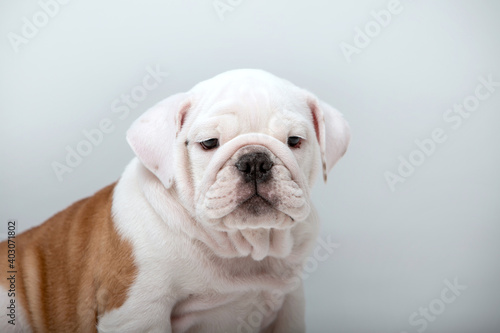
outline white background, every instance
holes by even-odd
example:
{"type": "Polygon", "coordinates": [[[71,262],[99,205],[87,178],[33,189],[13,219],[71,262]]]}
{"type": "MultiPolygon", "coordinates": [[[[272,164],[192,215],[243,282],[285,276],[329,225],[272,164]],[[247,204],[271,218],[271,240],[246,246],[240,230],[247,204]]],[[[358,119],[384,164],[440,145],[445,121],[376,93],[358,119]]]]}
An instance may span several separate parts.
{"type": "Polygon", "coordinates": [[[262,68],[311,91],[343,112],[352,129],[352,141],[347,154],[333,170],[326,185],[318,179],[313,195],[322,220],[321,236],[341,245],[327,260],[312,264],[306,282],[308,332],[466,332],[500,333],[500,225],[500,131],[500,87],[481,103],[456,130],[442,118],[449,108],[475,93],[481,76],[500,83],[500,4],[495,1],[400,1],[400,12],[348,61],[339,47],[343,41],[355,46],[356,27],[363,29],[375,19],[370,13],[387,9],[389,1],[305,1],[223,0],[235,4],[220,18],[211,0],[120,1],[74,0],[62,6],[34,36],[13,48],[12,33],[22,37],[23,17],[32,22],[41,9],[37,1],[0,1],[0,220],[4,239],[7,219],[17,218],[20,232],[38,224],[76,200],[89,195],[117,179],[133,155],[123,135],[133,120],[155,103],[173,93],[189,90],[196,83],[233,68],[262,68]],[[65,164],[66,146],[74,147],[85,138],[82,131],[96,128],[103,118],[111,119],[115,127],[72,172],[58,180],[51,165],[55,161],[65,164]],[[447,138],[392,192],[384,176],[387,171],[398,174],[399,156],[406,158],[418,148],[414,141],[430,138],[434,128],[442,128],[447,138]],[[147,67],[157,67],[170,74],[122,120],[112,110],[112,103],[142,83],[147,67]],[[453,279],[468,287],[452,302],[439,309],[441,293],[453,279]],[[411,324],[408,317],[426,307],[432,304],[441,313],[425,323],[411,324]]]}

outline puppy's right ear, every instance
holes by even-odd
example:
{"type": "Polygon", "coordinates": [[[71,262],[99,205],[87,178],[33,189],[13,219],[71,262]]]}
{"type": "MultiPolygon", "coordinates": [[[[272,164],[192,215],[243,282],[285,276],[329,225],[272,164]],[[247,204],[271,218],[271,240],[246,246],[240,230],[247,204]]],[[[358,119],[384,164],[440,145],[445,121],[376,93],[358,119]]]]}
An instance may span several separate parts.
{"type": "Polygon", "coordinates": [[[177,136],[181,129],[191,104],[187,93],[180,93],[171,96],[157,104],[140,116],[131,126],[127,132],[126,138],[132,149],[142,163],[147,168],[157,176],[166,188],[171,187],[174,180],[175,168],[175,143],[177,136]]]}
{"type": "Polygon", "coordinates": [[[321,153],[322,161],[323,177],[326,184],[327,178],[327,174],[336,163],[345,153],[350,141],[350,129],[348,124],[340,112],[328,104],[318,99],[312,94],[307,92],[307,103],[311,111],[314,126],[321,153]]]}

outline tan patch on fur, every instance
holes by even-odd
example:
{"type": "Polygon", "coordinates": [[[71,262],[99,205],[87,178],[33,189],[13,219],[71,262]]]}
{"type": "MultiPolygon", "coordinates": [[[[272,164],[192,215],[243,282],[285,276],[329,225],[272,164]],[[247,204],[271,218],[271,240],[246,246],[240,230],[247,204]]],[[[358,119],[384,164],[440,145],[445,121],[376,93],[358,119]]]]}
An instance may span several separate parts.
{"type": "MultiPolygon", "coordinates": [[[[128,291],[137,273],[133,258],[131,245],[117,234],[111,215],[112,195],[115,183],[98,192],[93,196],[79,201],[52,217],[43,224],[19,235],[15,238],[16,246],[16,300],[24,307],[34,332],[96,332],[97,321],[104,313],[121,306],[126,300],[128,291]]],[[[0,284],[7,288],[7,243],[3,241],[0,245],[0,284]]]]}

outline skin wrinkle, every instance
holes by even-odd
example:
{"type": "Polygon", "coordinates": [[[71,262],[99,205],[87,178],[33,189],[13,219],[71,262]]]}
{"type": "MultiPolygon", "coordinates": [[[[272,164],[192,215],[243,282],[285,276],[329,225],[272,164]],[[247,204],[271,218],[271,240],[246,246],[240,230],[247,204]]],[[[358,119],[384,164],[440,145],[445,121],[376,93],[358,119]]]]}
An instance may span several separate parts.
{"type": "MultiPolygon", "coordinates": [[[[271,206],[267,205],[269,209],[288,208],[309,207],[308,205],[304,206],[304,202],[299,201],[304,198],[304,193],[296,183],[292,181],[290,171],[275,155],[271,154],[273,164],[271,185],[264,183],[261,190],[257,183],[252,184],[253,190],[249,194],[234,201],[229,197],[230,188],[234,188],[233,174],[227,171],[228,164],[234,165],[238,158],[248,151],[248,146],[243,146],[234,153],[215,173],[214,181],[205,193],[203,206],[206,214],[211,211],[210,215],[216,212],[220,221],[205,220],[212,228],[216,227],[228,231],[235,226],[222,228],[226,220],[242,207],[257,194],[266,199],[271,206]],[[278,199],[282,195],[287,196],[291,202],[284,204],[285,201],[278,199]],[[266,192],[266,197],[261,194],[262,190],[266,192]],[[232,210],[226,212],[227,208],[232,210]]],[[[288,237],[271,237],[270,229],[250,229],[255,234],[249,234],[245,228],[237,232],[238,236],[226,234],[231,244],[236,248],[238,253],[251,253],[254,258],[259,259],[272,252],[273,255],[282,256],[291,249],[291,244],[284,247],[273,243],[277,241],[284,241],[288,237]]],[[[286,212],[281,218],[274,212],[268,223],[282,229],[287,218],[291,222],[289,227],[295,223],[295,219],[286,212]]],[[[214,155],[211,160],[218,158],[214,155]]],[[[238,172],[235,177],[240,177],[238,172]]],[[[233,216],[229,221],[234,220],[233,216]]],[[[265,145],[266,150],[269,145],[265,145]]]]}
{"type": "MultiPolygon", "coordinates": [[[[299,187],[293,182],[287,182],[285,187],[282,180],[287,179],[288,170],[283,165],[277,165],[272,168],[272,176],[271,186],[264,184],[258,185],[257,182],[253,182],[254,191],[245,198],[241,199],[240,203],[235,206],[235,209],[255,197],[256,195],[263,199],[266,204],[271,207],[278,208],[280,204],[286,207],[297,207],[293,203],[285,204],[277,197],[278,193],[285,192],[287,196],[300,199],[301,195],[296,194],[301,192],[299,187]],[[268,193],[267,196],[262,195],[262,190],[268,193]],[[300,191],[291,192],[292,189],[297,189],[300,191]],[[281,168],[282,172],[276,171],[281,168]],[[277,182],[278,178],[282,182],[277,182]],[[284,170],[286,174],[282,174],[284,170]],[[258,188],[262,187],[260,191],[258,188]]],[[[233,186],[233,184],[225,180],[221,182],[222,178],[218,176],[215,182],[207,193],[206,198],[210,199],[206,204],[206,208],[210,210],[221,210],[232,205],[233,201],[231,200],[225,204],[217,204],[217,201],[222,201],[228,197],[228,195],[219,195],[211,194],[213,190],[223,191],[225,186],[233,186]]],[[[228,163],[232,164],[235,159],[231,159],[228,163]]],[[[225,168],[223,168],[219,174],[220,175],[225,168]]],[[[276,160],[275,156],[272,157],[276,160]]]]}
{"type": "MultiPolygon", "coordinates": [[[[204,179],[202,180],[202,184],[213,184],[210,178],[216,178],[212,175],[217,175],[220,169],[218,166],[221,160],[223,161],[227,160],[221,156],[219,157],[214,156],[212,159],[213,163],[209,164],[207,172],[204,176],[204,179]]],[[[237,150],[242,147],[238,143],[243,140],[246,135],[242,135],[232,141],[236,141],[232,145],[221,153],[220,154],[221,149],[215,154],[224,155],[230,153],[233,149],[237,150]]],[[[273,145],[270,143],[274,142],[276,139],[266,136],[259,135],[255,134],[255,138],[260,138],[264,141],[270,141],[267,145],[263,145],[263,147],[268,147],[273,145]]],[[[294,178],[297,177],[296,182],[304,183],[303,175],[299,172],[298,165],[293,169],[296,170],[294,178]]],[[[292,167],[294,163],[296,164],[295,160],[287,157],[286,159],[289,160],[289,167],[292,167]]],[[[203,188],[199,190],[197,196],[199,198],[201,194],[205,192],[203,188]]],[[[291,154],[288,150],[286,153],[291,154]]],[[[247,143],[252,145],[252,142],[247,143]]],[[[283,155],[284,158],[287,155],[283,155]]]]}
{"type": "Polygon", "coordinates": [[[226,198],[228,195],[233,193],[232,189],[230,192],[225,195],[221,196],[217,196],[211,197],[207,194],[207,198],[210,199],[217,199],[226,198]]]}

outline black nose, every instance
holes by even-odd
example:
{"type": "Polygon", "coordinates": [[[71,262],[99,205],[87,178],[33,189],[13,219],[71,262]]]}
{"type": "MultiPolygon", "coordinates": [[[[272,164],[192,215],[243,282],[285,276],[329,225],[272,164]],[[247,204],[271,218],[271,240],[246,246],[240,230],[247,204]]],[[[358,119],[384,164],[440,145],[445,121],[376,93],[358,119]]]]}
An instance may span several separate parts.
{"type": "Polygon", "coordinates": [[[239,171],[240,171],[246,182],[255,181],[258,183],[261,183],[267,181],[271,175],[270,171],[273,165],[272,161],[268,155],[264,153],[256,152],[258,153],[248,153],[240,157],[238,161],[235,165],[239,171]]]}

